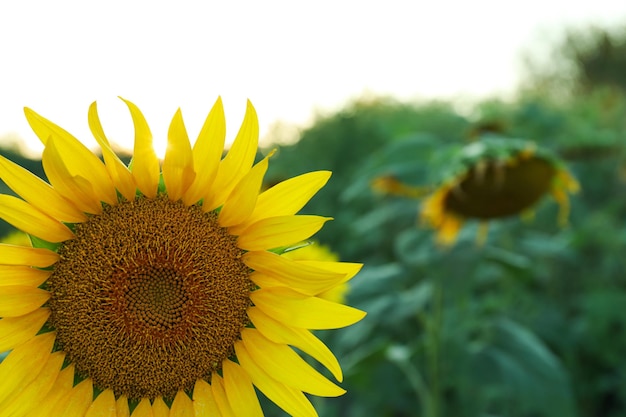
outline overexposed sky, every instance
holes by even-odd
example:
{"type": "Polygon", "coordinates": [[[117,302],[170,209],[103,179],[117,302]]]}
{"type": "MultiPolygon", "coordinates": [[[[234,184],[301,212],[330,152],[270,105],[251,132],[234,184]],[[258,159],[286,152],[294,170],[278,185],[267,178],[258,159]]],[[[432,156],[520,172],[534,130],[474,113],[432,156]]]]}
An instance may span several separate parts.
{"type": "Polygon", "coordinates": [[[573,24],[613,25],[626,22],[626,3],[622,0],[542,0],[511,1],[491,0],[396,1],[339,0],[329,1],[210,1],[110,0],[106,1],[26,0],[0,2],[0,137],[10,135],[21,137],[37,150],[38,141],[23,117],[23,106],[28,106],[66,129],[90,146],[95,145],[87,125],[87,110],[90,103],[97,100],[107,136],[123,146],[131,146],[133,134],[127,109],[117,96],[131,100],[143,109],[161,153],[174,110],[181,106],[190,136],[195,137],[216,97],[221,95],[225,105],[229,139],[234,138],[244,111],[246,97],[251,99],[259,115],[262,137],[276,120],[305,125],[316,110],[336,109],[351,98],[367,93],[392,95],[401,99],[472,98],[512,92],[520,76],[520,54],[522,49],[546,47],[546,38],[573,24]]]}

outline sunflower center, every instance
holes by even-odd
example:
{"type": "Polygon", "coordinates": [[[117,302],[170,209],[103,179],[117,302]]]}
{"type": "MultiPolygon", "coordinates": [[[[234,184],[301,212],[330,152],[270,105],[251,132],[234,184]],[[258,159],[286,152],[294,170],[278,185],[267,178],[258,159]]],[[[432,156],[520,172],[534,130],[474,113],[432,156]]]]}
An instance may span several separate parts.
{"type": "Polygon", "coordinates": [[[129,287],[126,293],[127,310],[132,318],[140,325],[162,329],[171,329],[182,320],[183,308],[188,299],[182,284],[182,278],[174,269],[149,267],[140,269],[132,274],[129,287]]]}
{"type": "Polygon", "coordinates": [[[249,294],[254,286],[248,277],[250,271],[241,260],[242,250],[237,247],[236,238],[220,227],[215,213],[204,213],[199,205],[189,206],[160,197],[149,199],[143,197],[104,208],[103,213],[75,226],[75,239],[64,242],[59,250],[61,258],[49,280],[51,318],[49,323],[57,332],[58,348],[64,350],[80,375],[92,378],[94,385],[101,389],[111,388],[116,394],[135,399],[160,396],[171,398],[181,389],[190,390],[198,378],[208,379],[212,371],[219,370],[224,359],[233,355],[233,346],[243,328],[248,322],[246,311],[250,304],[249,294]]]}
{"type": "Polygon", "coordinates": [[[513,166],[489,162],[480,170],[475,169],[469,172],[466,177],[452,192],[446,196],[445,204],[447,208],[464,216],[485,219],[501,218],[519,213],[535,204],[542,196],[548,192],[555,174],[555,169],[547,160],[536,157],[518,160],[513,166]]]}

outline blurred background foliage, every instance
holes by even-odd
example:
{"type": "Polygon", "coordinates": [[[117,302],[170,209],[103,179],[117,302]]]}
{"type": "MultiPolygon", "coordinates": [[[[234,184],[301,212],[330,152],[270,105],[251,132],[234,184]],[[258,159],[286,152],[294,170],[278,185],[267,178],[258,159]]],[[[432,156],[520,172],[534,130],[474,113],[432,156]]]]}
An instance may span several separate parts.
{"type": "MultiPolygon", "coordinates": [[[[555,46],[551,66],[530,62],[527,81],[513,100],[488,99],[461,111],[452,102],[404,103],[383,96],[356,100],[334,114],[320,116],[312,126],[301,131],[297,143],[280,146],[266,177],[268,185],[307,171],[327,169],[334,172],[330,182],[302,211],[335,217],[324,229],[317,238],[337,252],[342,260],[365,263],[362,272],[352,281],[347,303],[369,312],[365,320],[345,330],[318,333],[338,356],[344,368],[346,395],[336,399],[313,399],[322,417],[356,417],[453,416],[457,417],[626,416],[626,258],[623,254],[626,240],[626,31],[574,30],[555,46]],[[559,156],[581,184],[582,191],[573,198],[569,227],[559,227],[556,222],[558,207],[549,197],[541,200],[532,221],[511,218],[491,223],[486,243],[476,245],[477,224],[469,222],[452,248],[444,249],[435,245],[433,231],[423,228],[418,221],[420,200],[375,192],[370,182],[386,174],[427,190],[437,185],[454,151],[488,133],[513,138],[529,139],[559,156]]],[[[42,176],[41,164],[6,149],[1,153],[42,176]]],[[[284,415],[268,402],[269,415],[284,415]]],[[[2,234],[11,231],[3,224],[2,234]]]]}
{"type": "Polygon", "coordinates": [[[331,182],[303,211],[333,216],[335,220],[318,236],[345,260],[364,262],[364,270],[353,280],[348,302],[369,312],[365,320],[349,329],[322,334],[344,364],[346,396],[319,404],[321,416],[482,416],[486,417],[593,416],[626,416],[626,314],[626,259],[620,255],[626,246],[626,37],[626,31],[572,30],[553,51],[550,66],[529,65],[527,81],[514,100],[489,99],[462,111],[453,103],[406,104],[384,97],[356,100],[337,113],[320,117],[293,145],[280,147],[267,176],[272,182],[311,170],[332,169],[331,182]],[[560,157],[581,184],[582,191],[573,197],[569,227],[557,226],[557,205],[549,197],[541,201],[532,222],[514,218],[491,223],[487,241],[481,247],[474,242],[478,225],[470,222],[451,249],[440,249],[434,243],[433,231],[422,228],[418,219],[420,200],[378,193],[370,187],[373,179],[389,174],[407,184],[429,188],[437,185],[455,151],[488,133],[531,140],[560,157]]]}

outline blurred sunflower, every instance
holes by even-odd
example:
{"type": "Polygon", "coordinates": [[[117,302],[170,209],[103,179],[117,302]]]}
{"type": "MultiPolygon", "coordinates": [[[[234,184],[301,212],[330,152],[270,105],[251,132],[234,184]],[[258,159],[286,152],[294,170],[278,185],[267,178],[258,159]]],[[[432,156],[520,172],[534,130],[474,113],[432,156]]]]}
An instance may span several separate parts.
{"type": "Polygon", "coordinates": [[[566,224],[569,213],[569,204],[568,193],[578,192],[579,186],[577,181],[573,178],[560,161],[546,151],[538,149],[533,142],[493,137],[480,140],[469,145],[462,149],[457,160],[449,162],[443,182],[422,204],[421,217],[425,224],[437,230],[437,241],[446,246],[455,242],[459,231],[466,219],[477,219],[483,222],[483,227],[478,239],[485,239],[487,221],[513,215],[527,213],[545,194],[551,194],[560,206],[559,221],[562,225],[566,224]]]}
{"type": "Polygon", "coordinates": [[[342,328],[363,319],[365,312],[320,298],[320,294],[354,277],[361,264],[293,260],[281,255],[284,249],[315,234],[329,218],[296,214],[331,176],[327,171],[311,172],[282,182],[259,194],[270,156],[253,165],[258,145],[258,123],[254,108],[249,102],[243,123],[228,154],[222,159],[225,131],[223,107],[218,98],[192,148],[179,109],[174,116],[168,132],[168,145],[162,168],[154,152],[150,130],[138,107],[126,100],[135,128],[134,156],[128,168],[112,150],[102,128],[95,103],[89,108],[88,123],[103,152],[104,163],[68,132],[29,109],[25,110],[27,120],[44,145],[42,162],[49,183],[0,156],[0,178],[22,198],[0,194],[0,217],[31,236],[33,246],[2,244],[0,250],[0,351],[12,350],[0,366],[0,407],[3,416],[183,416],[263,416],[254,386],[292,416],[318,415],[304,393],[336,397],[345,391],[308,365],[290,346],[313,356],[341,382],[342,372],[334,355],[309,329],[342,328]]]}

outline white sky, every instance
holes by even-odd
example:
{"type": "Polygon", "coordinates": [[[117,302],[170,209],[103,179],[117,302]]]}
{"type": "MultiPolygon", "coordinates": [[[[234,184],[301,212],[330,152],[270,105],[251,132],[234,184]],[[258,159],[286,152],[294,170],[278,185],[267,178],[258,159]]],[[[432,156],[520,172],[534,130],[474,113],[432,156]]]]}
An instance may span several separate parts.
{"type": "Polygon", "coordinates": [[[228,125],[228,139],[233,139],[242,117],[246,98],[251,99],[259,114],[262,137],[277,119],[305,126],[315,110],[337,109],[348,100],[367,92],[393,95],[401,99],[470,98],[512,92],[520,76],[520,50],[544,45],[542,38],[566,25],[578,23],[613,24],[626,21],[625,0],[537,0],[515,1],[487,0],[399,1],[332,0],[304,1],[153,1],[25,0],[0,2],[0,136],[15,135],[41,150],[21,111],[26,105],[65,128],[88,145],[95,144],[87,127],[87,109],[91,102],[98,101],[104,128],[110,139],[125,146],[133,145],[130,117],[118,94],[140,106],[152,129],[158,149],[162,149],[172,115],[181,106],[190,136],[195,137],[218,94],[223,97],[228,125]]]}

